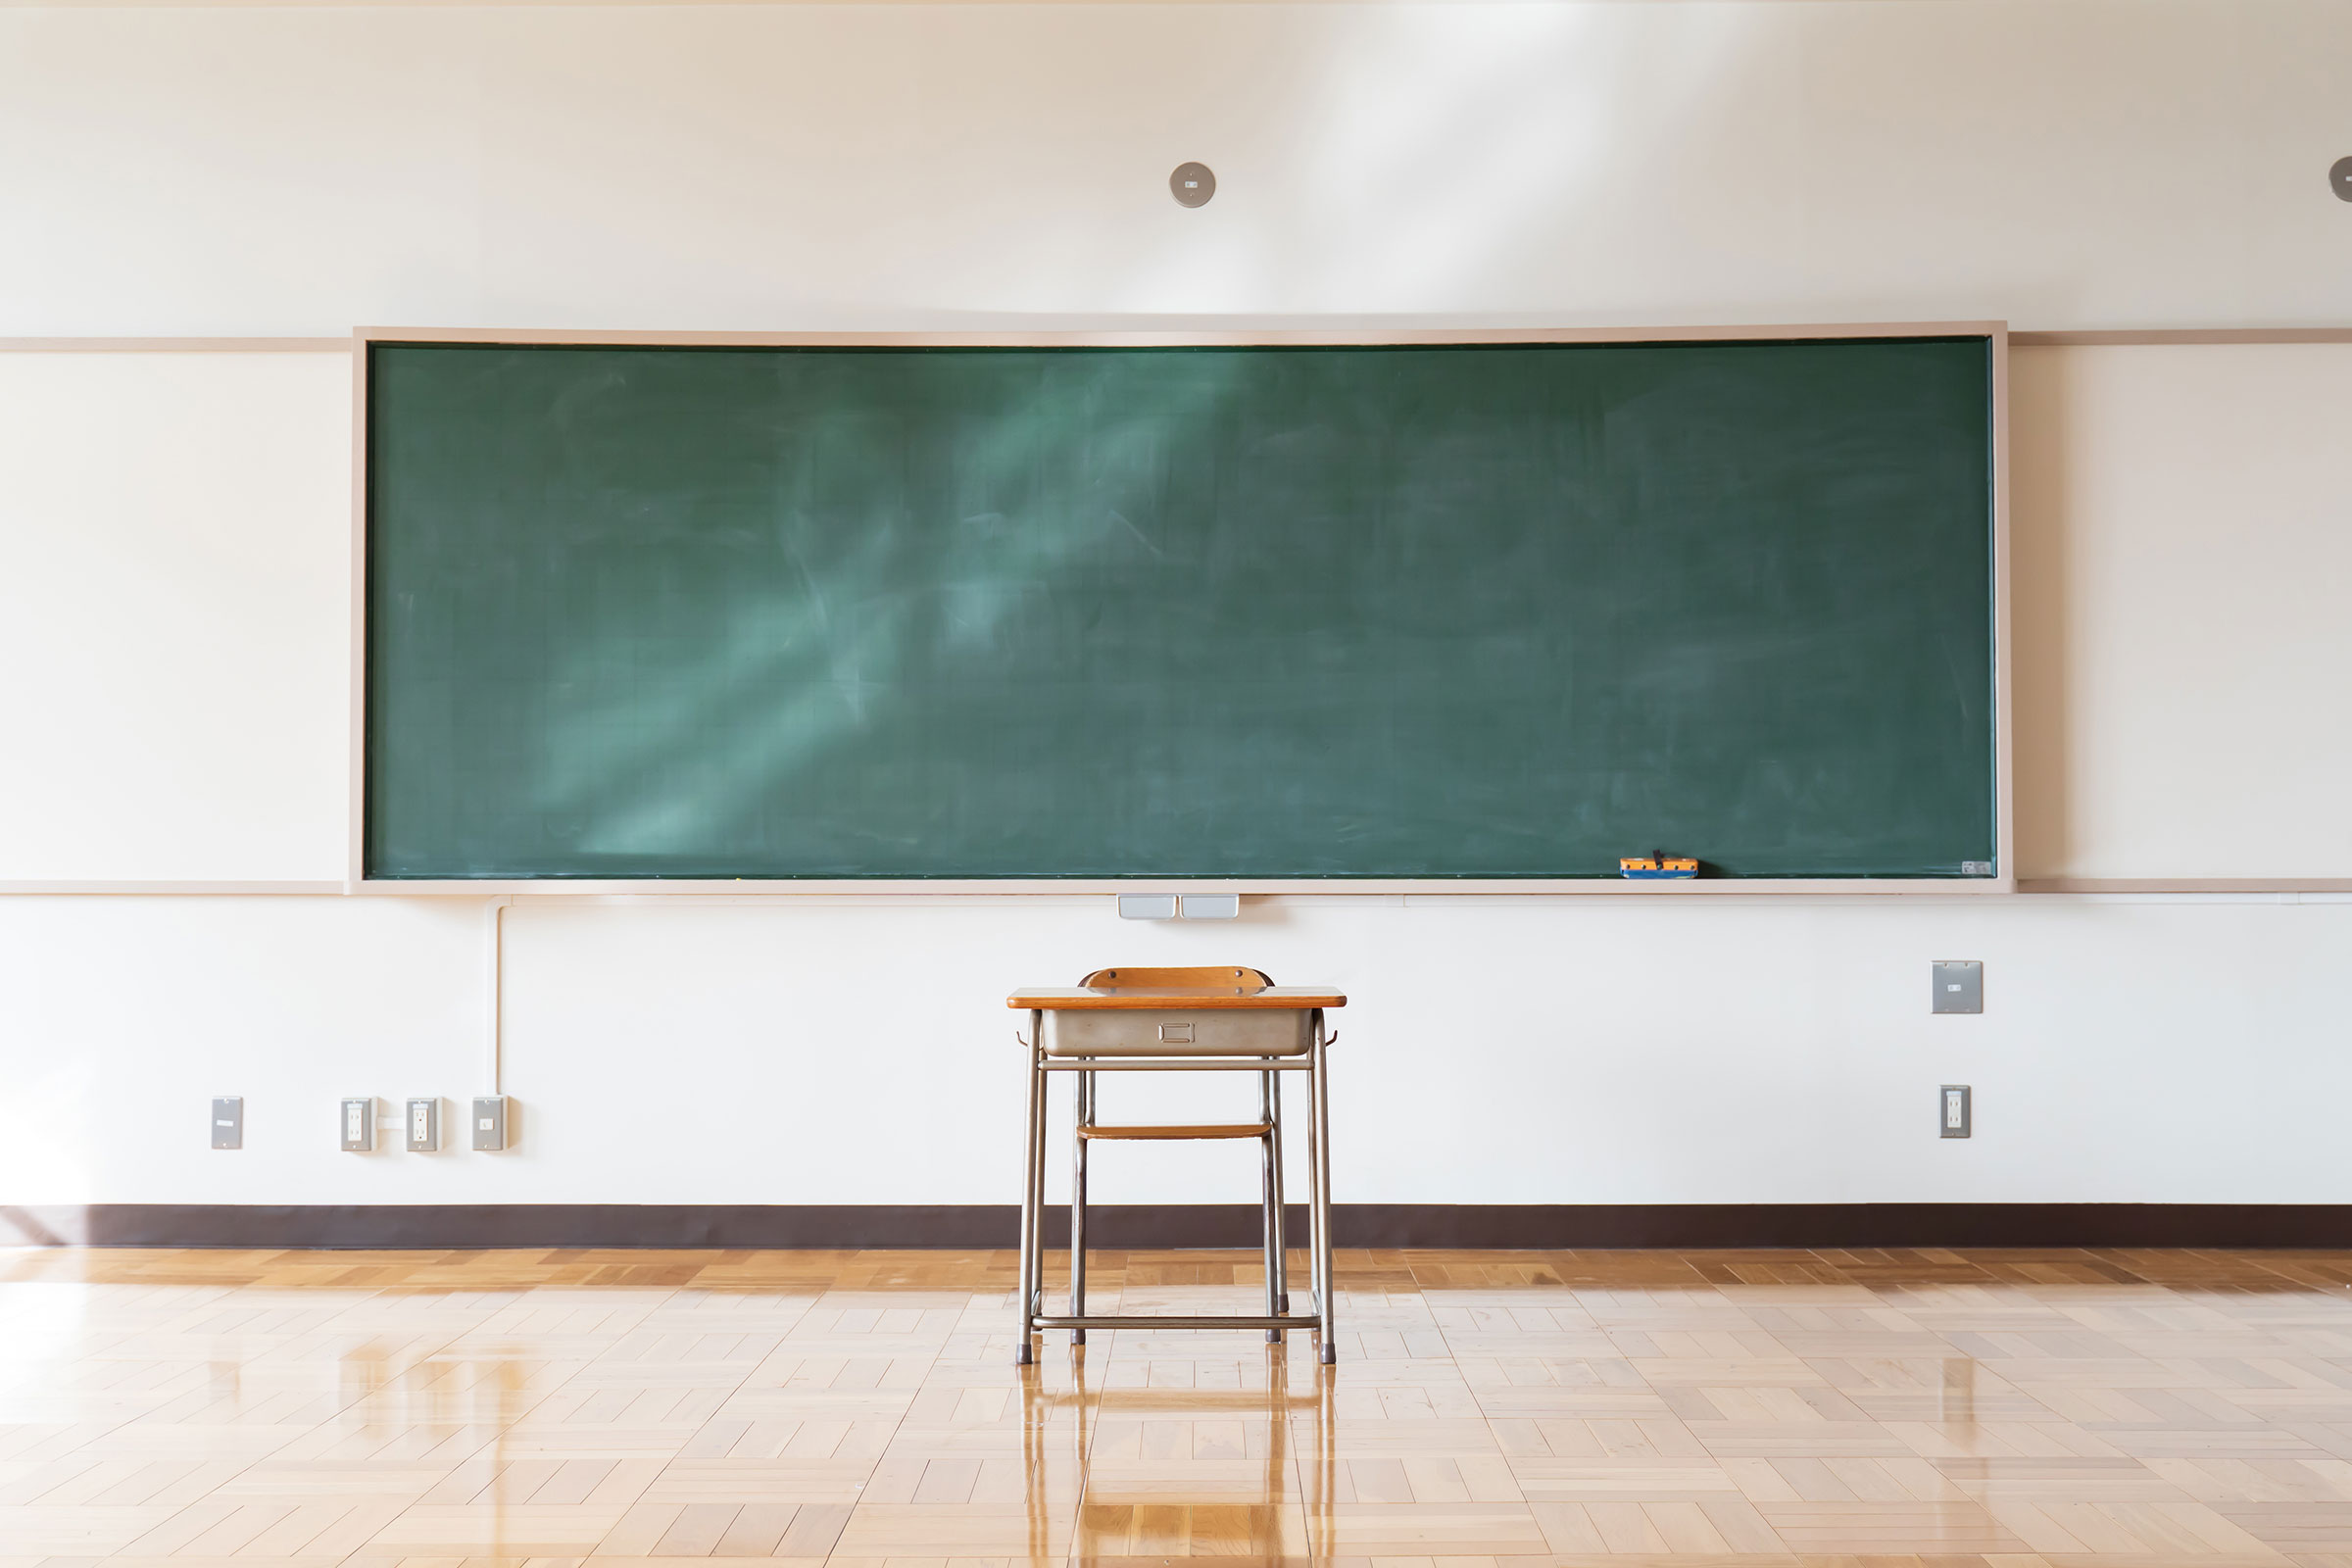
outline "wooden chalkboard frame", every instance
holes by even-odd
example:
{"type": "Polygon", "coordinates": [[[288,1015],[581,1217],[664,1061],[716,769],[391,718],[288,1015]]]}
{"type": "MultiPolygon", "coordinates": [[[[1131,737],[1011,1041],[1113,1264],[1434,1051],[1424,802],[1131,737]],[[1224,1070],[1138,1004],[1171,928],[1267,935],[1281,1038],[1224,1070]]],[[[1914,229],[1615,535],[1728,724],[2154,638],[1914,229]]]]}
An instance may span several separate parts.
{"type": "Polygon", "coordinates": [[[1352,897],[1543,895],[1664,898],[1756,896],[1980,897],[2017,893],[2014,835],[2007,322],[1999,320],[1680,327],[1433,329],[1394,328],[1312,329],[1241,327],[1193,332],[1124,330],[1030,332],[693,332],[360,327],[352,335],[354,431],[351,552],[348,857],[344,892],[400,896],[545,896],[749,898],[1103,895],[1156,891],[1352,897]],[[1644,883],[1593,878],[1460,879],[1059,878],[944,879],[378,879],[365,875],[368,600],[368,371],[375,343],[746,347],[1094,347],[1348,346],[1863,340],[1928,337],[1984,337],[1991,359],[1995,876],[1968,878],[1735,878],[1644,883]]]}

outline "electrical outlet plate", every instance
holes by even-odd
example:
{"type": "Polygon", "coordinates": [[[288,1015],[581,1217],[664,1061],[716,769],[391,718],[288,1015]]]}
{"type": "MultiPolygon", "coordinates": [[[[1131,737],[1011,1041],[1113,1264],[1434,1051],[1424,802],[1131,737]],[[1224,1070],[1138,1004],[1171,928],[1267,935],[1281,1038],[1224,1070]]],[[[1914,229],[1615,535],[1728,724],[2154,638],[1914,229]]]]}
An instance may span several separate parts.
{"type": "Polygon", "coordinates": [[[1939,1136],[1946,1139],[1966,1139],[1973,1136],[1973,1096],[1969,1085],[1940,1085],[1939,1096],[1939,1136]]]}
{"type": "Polygon", "coordinates": [[[469,1122],[472,1149],[476,1152],[503,1152],[508,1150],[511,1102],[507,1096],[476,1097],[472,1102],[469,1122]]]}
{"type": "Polygon", "coordinates": [[[406,1147],[410,1152],[433,1152],[439,1151],[441,1136],[441,1102],[437,1097],[409,1100],[406,1103],[405,1131],[406,1147]]]}
{"type": "Polygon", "coordinates": [[[1977,1014],[1983,1012],[1983,964],[1981,960],[1937,960],[1932,963],[1933,985],[1933,1013],[1977,1014]]]}
{"type": "Polygon", "coordinates": [[[374,1148],[375,1120],[375,1102],[373,1097],[346,1098],[340,1103],[340,1149],[345,1152],[371,1152],[374,1148]]]}
{"type": "Polygon", "coordinates": [[[211,1147],[216,1150],[240,1150],[242,1145],[243,1102],[241,1097],[216,1097],[211,1102],[211,1147]]]}

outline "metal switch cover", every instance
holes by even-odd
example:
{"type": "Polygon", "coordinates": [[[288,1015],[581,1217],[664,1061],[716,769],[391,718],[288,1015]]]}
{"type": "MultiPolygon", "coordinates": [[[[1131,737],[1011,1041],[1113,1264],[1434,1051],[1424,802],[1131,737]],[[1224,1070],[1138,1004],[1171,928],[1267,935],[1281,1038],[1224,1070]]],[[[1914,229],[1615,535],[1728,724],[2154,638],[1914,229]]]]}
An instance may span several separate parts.
{"type": "Polygon", "coordinates": [[[216,1150],[240,1150],[242,1143],[243,1101],[241,1097],[219,1097],[211,1101],[211,1147],[216,1150]]]}
{"type": "Polygon", "coordinates": [[[1936,960],[1932,965],[1934,987],[1932,1012],[1939,1014],[1975,1014],[1983,1012],[1983,965],[1981,960],[1936,960]]]}
{"type": "Polygon", "coordinates": [[[472,1150],[476,1152],[504,1152],[509,1146],[509,1126],[510,1102],[506,1096],[476,1097],[471,1102],[470,1130],[472,1150]]]}

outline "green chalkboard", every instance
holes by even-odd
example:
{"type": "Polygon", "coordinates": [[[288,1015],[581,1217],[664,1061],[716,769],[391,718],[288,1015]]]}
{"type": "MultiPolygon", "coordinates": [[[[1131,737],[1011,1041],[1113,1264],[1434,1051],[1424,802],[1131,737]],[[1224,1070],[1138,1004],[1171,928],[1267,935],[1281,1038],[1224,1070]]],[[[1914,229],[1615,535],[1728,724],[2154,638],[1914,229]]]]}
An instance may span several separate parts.
{"type": "Polygon", "coordinates": [[[1732,877],[1947,877],[1995,857],[1991,356],[1984,337],[1622,344],[1152,348],[744,348],[374,343],[368,363],[365,868],[370,878],[1546,878],[1614,875],[1618,856],[1665,850],[1732,877]]]}

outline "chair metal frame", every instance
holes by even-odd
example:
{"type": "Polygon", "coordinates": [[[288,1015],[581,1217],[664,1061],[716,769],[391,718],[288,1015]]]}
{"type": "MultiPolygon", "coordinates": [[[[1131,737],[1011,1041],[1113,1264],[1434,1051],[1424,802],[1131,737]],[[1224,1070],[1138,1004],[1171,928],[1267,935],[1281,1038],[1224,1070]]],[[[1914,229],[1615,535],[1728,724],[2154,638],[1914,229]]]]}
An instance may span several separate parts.
{"type": "Polygon", "coordinates": [[[1018,1281],[1020,1320],[1016,1364],[1033,1364],[1035,1334],[1065,1328],[1081,1346],[1088,1328],[1262,1329],[1268,1342],[1279,1343],[1292,1328],[1315,1331],[1322,1364],[1336,1362],[1332,1308],[1327,1050],[1336,1037],[1327,1032],[1322,1008],[1309,1009],[1309,1051],[1302,1056],[1055,1056],[1046,1054],[1044,1009],[1032,1009],[1030,1033],[1020,1039],[1030,1057],[1018,1281]],[[1255,1137],[1261,1145],[1261,1200],[1266,1300],[1264,1315],[1089,1314],[1085,1307],[1085,1217],[1097,1073],[1105,1072],[1215,1071],[1255,1073],[1259,1081],[1259,1122],[1244,1126],[1153,1129],[1148,1135],[1177,1138],[1255,1137]],[[1045,1312],[1043,1217],[1050,1080],[1054,1073],[1075,1074],[1069,1311],[1062,1316],[1045,1312]],[[1291,1312],[1284,1209],[1280,1074],[1306,1072],[1309,1096],[1309,1313],[1291,1312]]]}

